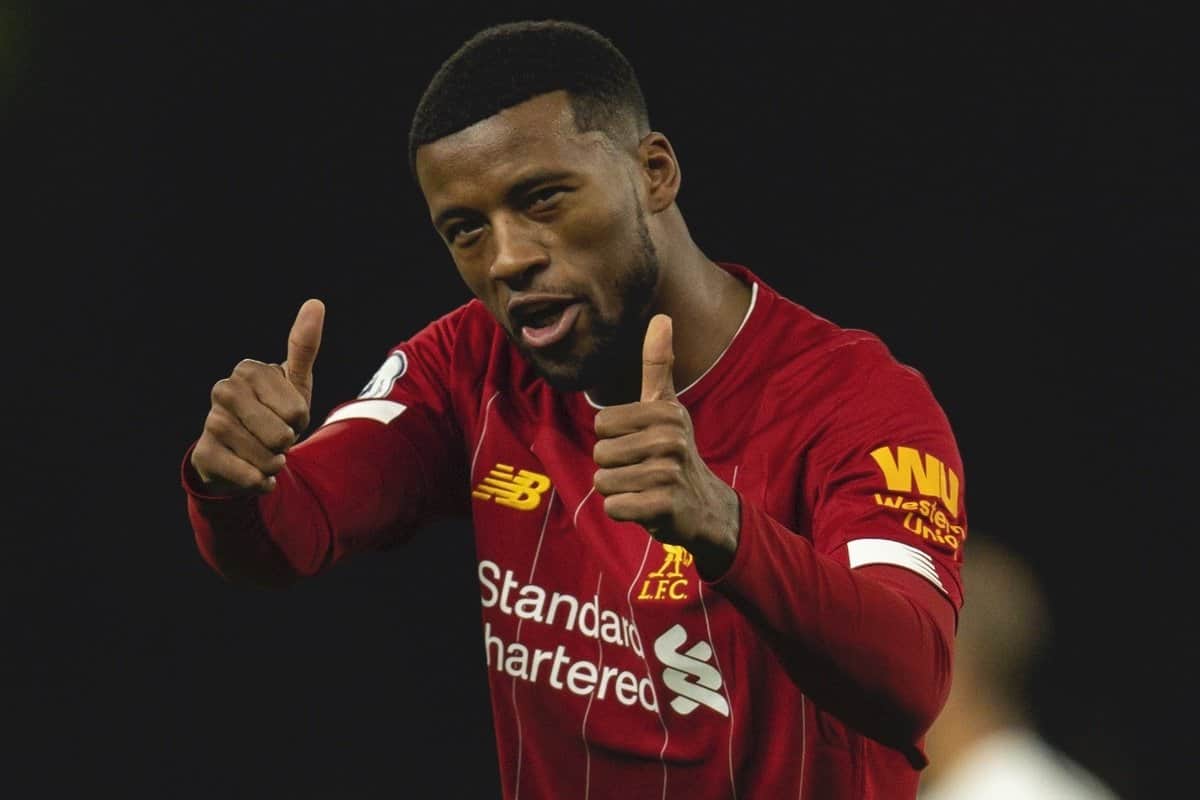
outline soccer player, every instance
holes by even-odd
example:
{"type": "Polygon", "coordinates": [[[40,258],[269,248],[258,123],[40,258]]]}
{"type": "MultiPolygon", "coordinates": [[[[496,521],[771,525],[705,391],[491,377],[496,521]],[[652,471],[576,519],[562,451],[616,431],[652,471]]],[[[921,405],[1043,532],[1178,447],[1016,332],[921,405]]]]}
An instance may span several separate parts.
{"type": "Polygon", "coordinates": [[[437,70],[413,114],[409,159],[435,227],[474,298],[395,344],[359,395],[340,404],[305,439],[325,306],[315,298],[300,306],[282,364],[245,360],[215,386],[202,433],[183,458],[181,477],[199,551],[216,572],[229,579],[278,588],[329,569],[351,554],[393,547],[439,517],[470,517],[475,531],[482,630],[505,798],[913,798],[924,764],[923,737],[949,692],[956,612],[962,602],[958,553],[967,531],[962,465],[948,420],[921,373],[898,362],[876,335],[835,325],[780,294],[745,265],[713,262],[692,240],[679,207],[682,168],[668,137],[652,128],[634,69],[607,37],[578,24],[546,20],[492,26],[469,39],[437,70]]]}

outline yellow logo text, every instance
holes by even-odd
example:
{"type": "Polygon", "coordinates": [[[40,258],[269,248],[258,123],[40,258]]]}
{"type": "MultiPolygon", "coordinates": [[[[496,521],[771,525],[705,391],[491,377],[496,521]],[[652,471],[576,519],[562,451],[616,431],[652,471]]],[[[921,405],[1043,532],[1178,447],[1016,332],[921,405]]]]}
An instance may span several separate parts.
{"type": "Polygon", "coordinates": [[[955,472],[934,456],[926,453],[922,460],[922,453],[912,447],[898,446],[894,454],[891,448],[884,446],[874,450],[870,454],[882,471],[888,488],[892,492],[911,493],[915,484],[918,495],[941,499],[952,517],[957,518],[959,513],[959,495],[960,481],[955,472]]]}
{"type": "Polygon", "coordinates": [[[498,463],[471,493],[473,497],[486,501],[494,499],[497,504],[525,511],[536,509],[539,505],[543,494],[552,486],[548,476],[523,469],[514,473],[514,467],[498,463]]]}
{"type": "Polygon", "coordinates": [[[647,575],[637,599],[642,600],[658,600],[662,599],[685,600],[688,596],[686,592],[688,581],[683,572],[683,568],[690,566],[694,563],[694,556],[681,545],[667,544],[663,543],[664,560],[661,566],[647,575]]]}
{"type": "Polygon", "coordinates": [[[903,523],[904,527],[912,533],[923,539],[950,551],[956,551],[966,536],[965,526],[951,522],[935,500],[916,500],[901,496],[876,493],[874,497],[876,504],[880,506],[906,512],[903,523]]]}

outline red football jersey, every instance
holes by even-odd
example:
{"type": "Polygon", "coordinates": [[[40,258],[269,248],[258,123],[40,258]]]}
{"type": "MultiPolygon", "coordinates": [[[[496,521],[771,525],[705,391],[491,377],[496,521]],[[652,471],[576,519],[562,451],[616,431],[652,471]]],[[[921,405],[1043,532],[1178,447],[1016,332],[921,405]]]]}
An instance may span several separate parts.
{"type": "Polygon", "coordinates": [[[352,552],[392,547],[438,516],[471,514],[475,531],[482,623],[502,786],[505,798],[913,798],[923,761],[922,738],[948,691],[955,614],[963,601],[958,568],[966,527],[962,465],[949,422],[920,373],[897,362],[874,334],[838,327],[779,294],[742,266],[721,265],[752,286],[752,306],[730,346],[707,372],[677,395],[692,417],[698,451],[713,472],[735,489],[741,502],[740,541],[732,567],[715,581],[701,580],[687,549],[654,541],[640,525],[611,521],[593,487],[596,407],[583,392],[558,392],[537,376],[480,302],[471,300],[394,348],[358,398],[338,406],[309,438],[291,450],[275,491],[259,498],[207,498],[185,458],[183,479],[199,550],[219,574],[279,585],[325,570],[352,552]]]}

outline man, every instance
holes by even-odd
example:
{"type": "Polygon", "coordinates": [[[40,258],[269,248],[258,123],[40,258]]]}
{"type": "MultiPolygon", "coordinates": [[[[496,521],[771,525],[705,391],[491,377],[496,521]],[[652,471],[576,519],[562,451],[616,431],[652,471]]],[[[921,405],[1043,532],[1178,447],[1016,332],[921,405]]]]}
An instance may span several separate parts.
{"type": "Polygon", "coordinates": [[[296,318],[282,365],[245,360],[215,386],[203,433],[183,461],[183,483],[199,549],[213,569],[230,579],[277,587],[328,569],[352,553],[394,546],[437,517],[471,515],[475,532],[484,639],[503,792],[511,798],[913,798],[925,759],[921,740],[948,691],[955,618],[962,600],[957,553],[966,527],[961,464],[949,423],[920,373],[897,363],[876,336],[839,327],[781,296],[745,266],[713,262],[694,244],[677,203],[682,170],[669,139],[652,129],[634,70],[607,38],[577,24],[545,21],[501,25],[476,34],[440,67],[418,105],[410,132],[410,163],[440,237],[475,297],[396,346],[357,398],[338,406],[303,443],[325,308],[318,299],[305,302],[296,318]]]}
{"type": "Polygon", "coordinates": [[[1047,597],[1031,565],[999,539],[974,530],[961,573],[972,599],[963,609],[956,641],[956,658],[953,685],[944,708],[928,735],[929,766],[922,775],[920,800],[1117,800],[1117,796],[1098,776],[1068,756],[1041,734],[1031,708],[1030,684],[1044,656],[1052,634],[1052,619],[1047,597]]]}

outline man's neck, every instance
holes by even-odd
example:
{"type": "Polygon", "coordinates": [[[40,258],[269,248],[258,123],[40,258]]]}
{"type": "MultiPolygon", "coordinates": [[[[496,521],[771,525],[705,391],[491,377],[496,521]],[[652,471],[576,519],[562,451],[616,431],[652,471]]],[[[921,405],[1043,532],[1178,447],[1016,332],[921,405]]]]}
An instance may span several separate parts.
{"type": "MultiPolygon", "coordinates": [[[[656,304],[650,312],[668,314],[673,320],[674,384],[680,390],[692,384],[709,370],[726,350],[745,320],[750,305],[751,287],[697,251],[694,258],[663,273],[656,304]]],[[[617,380],[589,390],[588,397],[597,404],[608,405],[636,401],[640,396],[641,362],[631,365],[627,380],[617,380]]]]}

